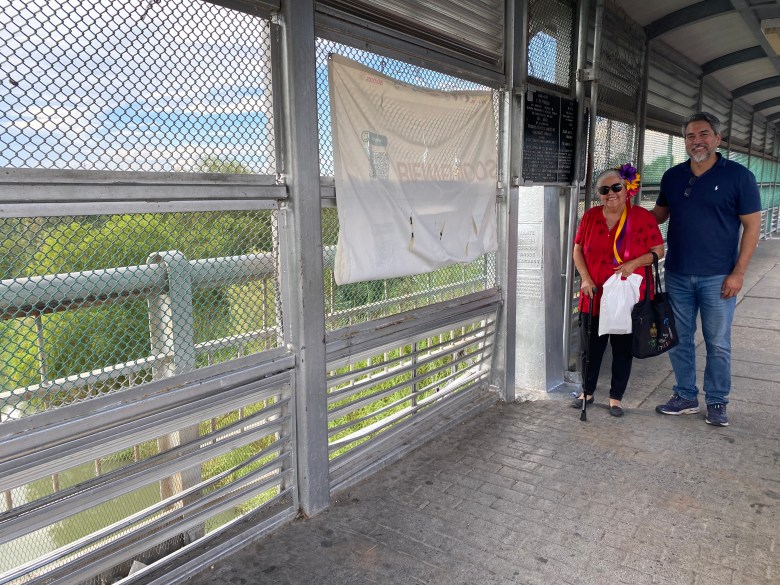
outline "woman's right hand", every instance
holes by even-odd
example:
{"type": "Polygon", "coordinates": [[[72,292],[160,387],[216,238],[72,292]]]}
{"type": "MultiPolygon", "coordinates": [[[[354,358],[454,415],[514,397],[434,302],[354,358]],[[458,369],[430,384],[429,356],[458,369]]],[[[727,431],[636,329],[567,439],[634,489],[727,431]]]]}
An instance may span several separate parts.
{"type": "Polygon", "coordinates": [[[580,294],[588,297],[593,298],[596,291],[597,290],[592,280],[588,279],[582,279],[581,285],[580,294]]]}

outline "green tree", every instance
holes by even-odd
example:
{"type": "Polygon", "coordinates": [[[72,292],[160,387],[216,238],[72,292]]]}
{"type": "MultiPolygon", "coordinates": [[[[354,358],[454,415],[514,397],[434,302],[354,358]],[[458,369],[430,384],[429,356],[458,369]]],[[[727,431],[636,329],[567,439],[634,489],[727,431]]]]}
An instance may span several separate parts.
{"type": "MultiPolygon", "coordinates": [[[[0,268],[4,277],[13,278],[72,273],[146,264],[151,253],[178,250],[189,260],[235,256],[274,249],[270,212],[194,212],[190,213],[161,213],[68,217],[34,220],[28,226],[17,220],[0,222],[0,249],[4,252],[0,268]]],[[[87,299],[80,305],[64,307],[53,306],[42,316],[46,379],[54,379],[149,356],[151,352],[147,297],[121,298],[109,303],[87,299]]],[[[245,298],[248,285],[196,290],[193,299],[195,342],[230,336],[257,325],[257,320],[246,316],[252,314],[251,303],[264,303],[265,312],[274,316],[275,305],[268,302],[268,296],[275,298],[274,293],[257,293],[255,288],[250,299],[245,298]]],[[[1,322],[0,360],[3,388],[16,388],[40,381],[38,336],[33,312],[1,322]]],[[[240,163],[207,158],[202,170],[238,173],[248,172],[240,163]]],[[[107,273],[102,295],[111,295],[111,275],[107,273]]]]}
{"type": "Polygon", "coordinates": [[[648,164],[644,165],[642,173],[642,184],[659,184],[664,172],[672,166],[672,157],[669,155],[660,155],[648,164]]]}

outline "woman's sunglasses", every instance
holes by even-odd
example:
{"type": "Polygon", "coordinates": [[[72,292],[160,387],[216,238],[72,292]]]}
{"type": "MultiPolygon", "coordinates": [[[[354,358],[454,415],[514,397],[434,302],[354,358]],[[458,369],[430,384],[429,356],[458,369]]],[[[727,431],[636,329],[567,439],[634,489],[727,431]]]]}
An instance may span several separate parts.
{"type": "Polygon", "coordinates": [[[611,192],[618,193],[623,190],[623,185],[620,183],[616,183],[609,186],[602,186],[597,189],[597,192],[601,195],[607,195],[611,188],[611,192]]]}

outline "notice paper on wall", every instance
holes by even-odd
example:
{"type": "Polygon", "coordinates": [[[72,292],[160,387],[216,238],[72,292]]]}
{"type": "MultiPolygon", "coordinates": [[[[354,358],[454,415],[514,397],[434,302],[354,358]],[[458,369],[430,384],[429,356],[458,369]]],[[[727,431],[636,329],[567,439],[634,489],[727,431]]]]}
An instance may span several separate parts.
{"type": "Polygon", "coordinates": [[[329,77],[335,176],[339,229],[334,274],[336,282],[340,284],[425,273],[456,263],[467,263],[497,248],[496,201],[497,179],[497,141],[492,96],[489,91],[437,91],[406,84],[334,53],[329,60],[329,77]]]}

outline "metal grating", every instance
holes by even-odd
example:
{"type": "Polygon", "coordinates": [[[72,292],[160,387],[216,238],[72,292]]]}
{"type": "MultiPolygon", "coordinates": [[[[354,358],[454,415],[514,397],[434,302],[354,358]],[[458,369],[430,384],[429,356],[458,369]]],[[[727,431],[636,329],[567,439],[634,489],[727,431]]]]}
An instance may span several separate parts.
{"type": "Polygon", "coordinates": [[[594,177],[603,170],[620,166],[628,162],[636,163],[637,141],[637,134],[635,125],[599,116],[596,123],[596,127],[592,137],[595,142],[593,166],[594,172],[594,177]]]}
{"type": "Polygon", "coordinates": [[[480,401],[491,403],[496,399],[485,395],[489,382],[496,333],[497,297],[483,294],[444,304],[438,310],[424,309],[417,317],[418,326],[411,317],[404,320],[407,325],[380,322],[371,336],[357,347],[339,351],[337,339],[330,343],[327,380],[328,388],[328,416],[331,489],[339,489],[359,477],[366,469],[420,439],[414,435],[434,433],[462,408],[467,410],[480,401]],[[424,331],[424,324],[434,316],[449,323],[424,331]],[[395,330],[400,327],[414,328],[407,333],[395,330]],[[411,431],[423,424],[425,430],[411,431]]]}
{"type": "Polygon", "coordinates": [[[638,107],[638,98],[641,94],[644,60],[645,35],[643,29],[634,22],[621,16],[610,10],[604,10],[601,44],[601,53],[599,60],[598,106],[600,111],[608,109],[613,116],[628,121],[635,121],[638,107]]]}
{"type": "MultiPolygon", "coordinates": [[[[6,474],[3,479],[4,498],[0,511],[0,582],[9,584],[46,583],[78,574],[79,583],[108,583],[126,576],[134,559],[149,565],[194,541],[222,531],[250,513],[257,522],[280,513],[289,519],[295,513],[294,470],[290,386],[288,373],[261,387],[256,382],[247,389],[240,386],[209,398],[209,406],[198,411],[177,409],[180,428],[171,433],[171,423],[150,408],[147,416],[136,422],[137,431],[122,438],[122,425],[108,430],[95,417],[81,420],[80,435],[94,438],[93,461],[64,444],[57,472],[50,474],[45,458],[24,473],[6,474]],[[135,443],[141,436],[158,438],[135,443]]],[[[21,468],[30,466],[24,455],[19,458],[21,468]]],[[[0,458],[0,465],[9,466],[7,458],[0,458]]],[[[194,394],[191,387],[178,391],[194,394]]],[[[71,436],[73,443],[83,439],[71,436]]]]}

